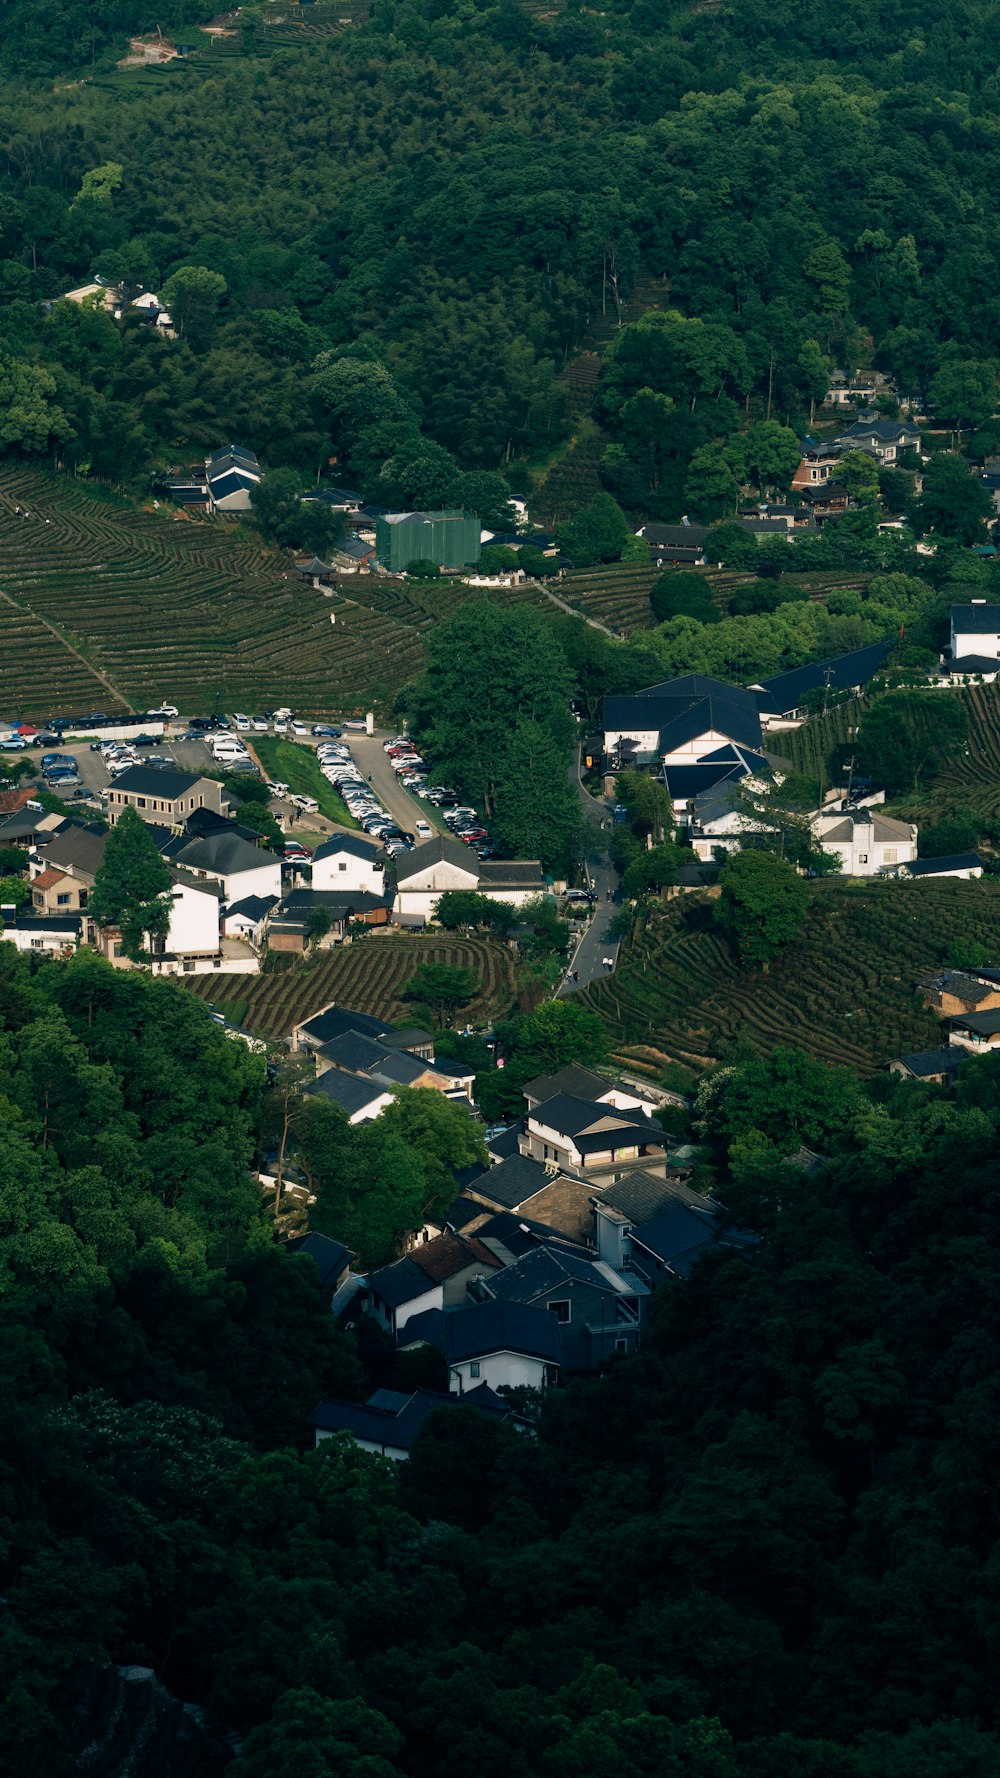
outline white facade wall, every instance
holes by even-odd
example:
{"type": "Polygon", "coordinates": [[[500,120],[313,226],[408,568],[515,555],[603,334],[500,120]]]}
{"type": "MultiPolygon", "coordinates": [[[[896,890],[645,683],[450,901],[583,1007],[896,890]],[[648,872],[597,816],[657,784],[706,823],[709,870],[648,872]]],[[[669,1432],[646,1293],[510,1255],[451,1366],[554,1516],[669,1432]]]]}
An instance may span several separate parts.
{"type": "Polygon", "coordinates": [[[165,949],[175,954],[207,953],[218,954],[220,946],[220,904],[217,895],[196,889],[188,884],[174,884],[172,890],[173,904],[165,949]]]}
{"type": "Polygon", "coordinates": [[[917,828],[911,825],[909,840],[901,836],[883,840],[875,840],[872,824],[863,822],[853,823],[851,840],[828,840],[824,834],[842,824],[843,817],[827,816],[813,819],[812,825],[814,836],[823,849],[839,856],[844,876],[871,877],[917,858],[917,828]]]}
{"type": "Polygon", "coordinates": [[[1000,659],[1000,632],[968,632],[960,630],[953,625],[951,632],[952,659],[957,660],[969,656],[977,656],[995,659],[1000,659]]]}
{"type": "Polygon", "coordinates": [[[270,862],[262,860],[261,864],[250,868],[218,876],[217,880],[222,884],[227,902],[234,903],[253,897],[281,896],[282,888],[280,860],[274,859],[270,862]]]}
{"type": "Polygon", "coordinates": [[[525,1387],[541,1388],[545,1381],[546,1363],[539,1358],[506,1350],[481,1356],[478,1360],[467,1359],[450,1366],[449,1386],[452,1393],[464,1393],[484,1383],[495,1390],[505,1387],[525,1387]],[[473,1373],[473,1365],[478,1365],[478,1375],[473,1373]]]}
{"type": "Polygon", "coordinates": [[[318,890],[348,893],[366,892],[378,896],[382,895],[385,887],[383,870],[367,860],[347,851],[313,861],[311,876],[311,888],[318,890]]]}
{"type": "Polygon", "coordinates": [[[373,1120],[393,1101],[393,1095],[389,1092],[382,1092],[372,1102],[353,1113],[349,1115],[349,1123],[354,1125],[373,1120]]]}

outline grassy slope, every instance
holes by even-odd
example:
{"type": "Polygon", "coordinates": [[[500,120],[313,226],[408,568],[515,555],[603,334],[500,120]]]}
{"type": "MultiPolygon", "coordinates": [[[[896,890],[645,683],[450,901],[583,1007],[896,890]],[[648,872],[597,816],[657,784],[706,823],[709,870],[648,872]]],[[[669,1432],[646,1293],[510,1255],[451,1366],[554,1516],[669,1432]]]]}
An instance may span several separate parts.
{"type": "Polygon", "coordinates": [[[293,793],[313,796],[319,802],[321,813],[344,827],[359,829],[360,825],[350,813],[341,796],[322,774],[314,750],[280,737],[254,737],[253,746],[262,766],[270,780],[287,783],[293,793]]]}
{"type": "Polygon", "coordinates": [[[1000,882],[921,881],[817,884],[802,935],[766,973],[741,971],[712,922],[712,904],[702,897],[685,897],[654,910],[645,929],[626,949],[615,976],[595,983],[580,997],[609,1023],[616,1052],[647,1063],[655,1073],[668,1058],[700,1067],[724,1056],[736,1039],[748,1039],[763,1051],[793,1043],[825,1060],[872,1072],[899,1054],[941,1043],[943,1026],[922,1008],[913,990],[917,978],[941,963],[952,940],[966,938],[983,942],[993,956],[1000,956],[1000,882]]]}

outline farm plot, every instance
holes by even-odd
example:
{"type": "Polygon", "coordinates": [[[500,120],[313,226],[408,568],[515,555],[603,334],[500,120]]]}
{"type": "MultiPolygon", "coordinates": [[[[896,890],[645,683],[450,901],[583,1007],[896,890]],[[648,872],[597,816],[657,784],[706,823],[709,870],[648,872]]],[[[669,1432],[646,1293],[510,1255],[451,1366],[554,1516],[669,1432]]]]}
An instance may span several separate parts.
{"type": "Polygon", "coordinates": [[[610,564],[568,573],[556,588],[558,595],[586,617],[595,619],[614,631],[625,633],[635,629],[651,627],[655,621],[649,602],[650,590],[660,571],[647,562],[610,564]]]}
{"type": "Polygon", "coordinates": [[[671,1059],[698,1068],[722,1058],[737,1039],[748,1040],[763,1052],[793,1044],[830,1063],[843,1063],[869,1074],[900,1053],[932,1047],[941,1041],[941,1025],[921,1005],[913,990],[918,977],[942,963],[949,945],[958,938],[983,943],[991,955],[1000,954],[1000,883],[924,881],[817,884],[803,934],[765,974],[742,971],[715,928],[710,903],[688,898],[654,909],[643,932],[625,947],[615,975],[592,984],[580,998],[607,1021],[617,1053],[655,1069],[671,1059]]]}
{"type": "Polygon", "coordinates": [[[502,945],[472,938],[458,940],[447,936],[390,936],[371,936],[336,951],[319,954],[283,972],[250,979],[244,976],[192,978],[187,984],[195,993],[224,1010],[228,1001],[240,1001],[246,1027],[266,1037],[285,1038],[293,1026],[333,1002],[399,1024],[407,1022],[413,1010],[402,994],[413,973],[425,963],[444,963],[473,970],[481,986],[478,996],[461,1015],[475,1025],[500,1015],[511,1005],[515,990],[513,955],[502,945]]]}
{"type": "Polygon", "coordinates": [[[34,615],[0,594],[0,710],[5,718],[43,718],[61,712],[79,712],[97,708],[114,712],[124,708],[122,699],[111,693],[89,665],[56,632],[34,615]]]}
{"type": "MultiPolygon", "coordinates": [[[[425,658],[423,633],[455,606],[483,594],[460,583],[446,583],[442,590],[402,589],[360,576],[326,596],[301,582],[287,561],[222,522],[200,521],[169,511],[141,511],[104,500],[72,479],[6,464],[0,467],[0,589],[25,617],[55,628],[45,651],[37,649],[30,687],[16,657],[9,665],[18,690],[31,693],[32,714],[71,713],[82,705],[106,707],[114,693],[105,685],[84,692],[88,662],[116,688],[121,701],[140,709],[169,696],[188,715],[210,701],[231,709],[290,700],[304,714],[386,711],[402,686],[418,675],[425,658]],[[30,519],[17,518],[15,507],[28,510],[30,519]],[[84,658],[71,669],[74,648],[84,658]]],[[[540,598],[536,589],[519,589],[502,599],[540,598]]]]}

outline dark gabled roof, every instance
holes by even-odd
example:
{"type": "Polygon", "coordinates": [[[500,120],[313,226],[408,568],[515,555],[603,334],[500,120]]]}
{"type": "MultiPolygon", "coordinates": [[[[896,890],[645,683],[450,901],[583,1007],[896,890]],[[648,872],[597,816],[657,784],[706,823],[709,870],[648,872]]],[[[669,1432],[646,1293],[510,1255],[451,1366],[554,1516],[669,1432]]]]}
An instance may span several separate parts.
{"type": "Polygon", "coordinates": [[[213,499],[218,502],[239,492],[247,492],[257,479],[234,468],[225,473],[211,473],[208,478],[208,485],[213,499]]]}
{"type": "Polygon", "coordinates": [[[313,1039],[324,1045],[346,1031],[357,1031],[371,1037],[380,1038],[391,1029],[384,1021],[346,1007],[331,1005],[309,1019],[301,1022],[299,1029],[313,1039]]]}
{"type": "Polygon", "coordinates": [[[341,1069],[356,1072],[369,1071],[388,1058],[389,1052],[376,1040],[353,1029],[340,1034],[322,1047],[322,1055],[341,1069]]]}
{"type": "Polygon", "coordinates": [[[496,889],[536,889],[540,894],[544,891],[546,884],[539,861],[502,861],[486,860],[479,865],[479,892],[496,889]]]}
{"type": "Polygon", "coordinates": [[[467,1189],[505,1209],[513,1210],[543,1189],[550,1177],[544,1163],[516,1152],[470,1181],[467,1189]]]}
{"type": "Polygon", "coordinates": [[[661,1211],[678,1202],[677,1190],[664,1181],[646,1172],[635,1172],[614,1183],[595,1198],[595,1206],[606,1204],[639,1225],[652,1221],[661,1211]]]}
{"type": "Polygon", "coordinates": [[[594,1101],[604,1092],[611,1090],[615,1084],[613,1080],[577,1064],[571,1064],[550,1075],[540,1075],[525,1083],[522,1090],[526,1098],[530,1097],[540,1102],[562,1094],[567,1094],[572,1097],[594,1101]]]}
{"type": "Polygon", "coordinates": [[[93,827],[67,822],[44,844],[43,853],[46,865],[64,868],[71,866],[93,877],[102,864],[108,839],[108,831],[95,831],[93,827]]]}
{"type": "Polygon", "coordinates": [[[849,500],[849,491],[845,485],[831,479],[823,483],[809,486],[796,490],[800,500],[813,504],[820,504],[832,500],[849,500]]]}
{"type": "Polygon", "coordinates": [[[828,685],[831,690],[841,690],[863,685],[882,667],[894,645],[893,638],[878,643],[771,677],[751,689],[756,693],[761,711],[780,715],[798,707],[808,693],[823,689],[828,685]]]}
{"type": "Polygon", "coordinates": [[[1000,605],[983,602],[974,602],[964,605],[951,606],[949,615],[952,627],[960,633],[989,633],[1000,631],[1000,605]]]}
{"type": "Polygon", "coordinates": [[[313,863],[345,853],[372,863],[379,857],[379,850],[374,842],[362,836],[349,833],[336,833],[323,842],[313,854],[313,863]]]}
{"type": "Polygon", "coordinates": [[[669,549],[676,545],[700,550],[709,534],[709,528],[703,525],[693,524],[666,524],[650,523],[643,526],[639,534],[651,545],[657,548],[669,549]]]}
{"type": "Polygon", "coordinates": [[[974,655],[968,655],[952,660],[946,669],[951,675],[960,674],[974,674],[979,675],[1000,673],[1000,660],[993,657],[974,655]]]}
{"type": "Polygon", "coordinates": [[[955,1073],[967,1057],[966,1053],[955,1047],[943,1047],[936,1049],[904,1055],[898,1058],[899,1063],[912,1075],[917,1078],[927,1078],[936,1074],[947,1073],[955,1073]]]}
{"type": "Polygon", "coordinates": [[[164,853],[178,865],[196,871],[200,870],[225,875],[256,869],[269,864],[281,864],[276,855],[263,847],[252,844],[231,827],[228,831],[223,827],[194,838],[181,836],[171,840],[164,848],[164,853]]]}
{"type": "Polygon", "coordinates": [[[603,1275],[594,1262],[565,1249],[546,1244],[526,1253],[512,1265],[490,1276],[485,1283],[490,1295],[499,1300],[529,1303],[552,1290],[564,1289],[570,1280],[583,1283],[596,1289],[616,1293],[617,1287],[612,1277],[603,1275]]]}
{"type": "Polygon", "coordinates": [[[361,915],[391,906],[392,895],[379,895],[363,890],[350,891],[334,889],[322,890],[301,888],[290,891],[282,900],[280,912],[291,917],[307,918],[312,911],[320,907],[327,909],[335,920],[344,920],[352,914],[361,915]]]}
{"type": "Polygon", "coordinates": [[[390,1083],[404,1085],[413,1085],[425,1073],[431,1065],[425,1061],[411,1056],[406,1051],[392,1052],[385,1051],[377,1065],[373,1064],[367,1071],[375,1078],[390,1083]]]}
{"type": "Polygon", "coordinates": [[[278,898],[274,896],[249,896],[229,905],[226,910],[226,917],[241,915],[256,923],[263,919],[278,903],[278,898]]]}
{"type": "MultiPolygon", "coordinates": [[[[14,921],[9,924],[0,924],[0,941],[6,930],[17,929],[25,931],[79,933],[81,925],[81,916],[77,914],[35,914],[26,909],[18,912],[14,921]]],[[[0,889],[0,902],[4,899],[0,889]]]]}
{"type": "Polygon", "coordinates": [[[482,1388],[463,1396],[442,1394],[420,1389],[407,1398],[396,1392],[378,1390],[366,1405],[337,1400],[327,1400],[319,1403],[308,1423],[320,1432],[345,1431],[369,1443],[382,1444],[395,1449],[410,1450],[425,1420],[437,1410],[466,1408],[498,1420],[509,1418],[510,1408],[491,1391],[482,1388]]]}
{"type": "Polygon", "coordinates": [[[310,1233],[290,1238],[285,1245],[289,1253],[307,1255],[317,1266],[321,1284],[333,1284],[355,1256],[342,1243],[319,1233],[310,1233]]]}
{"type": "Polygon", "coordinates": [[[323,1097],[338,1105],[350,1116],[370,1105],[382,1094],[388,1091],[385,1084],[363,1077],[331,1068],[302,1088],[305,1094],[323,1097]]]}
{"type": "Polygon", "coordinates": [[[411,1258],[407,1256],[370,1274],[368,1282],[371,1290],[388,1307],[394,1309],[416,1299],[434,1289],[436,1281],[429,1277],[411,1258]]]}
{"type": "Polygon", "coordinates": [[[208,454],[208,463],[213,465],[230,462],[239,463],[246,467],[254,469],[259,468],[258,460],[255,453],[249,448],[230,443],[208,454]]]}
{"type": "Polygon", "coordinates": [[[503,1160],[519,1153],[519,1139],[525,1128],[525,1119],[521,1118],[494,1137],[487,1137],[486,1146],[491,1155],[503,1160]]]}
{"type": "Polygon", "coordinates": [[[834,444],[846,439],[875,439],[883,443],[897,442],[902,436],[913,437],[919,439],[920,435],[918,428],[900,421],[868,420],[859,420],[836,437],[834,444]]]}
{"type": "Polygon", "coordinates": [[[546,1309],[538,1309],[515,1300],[494,1300],[480,1304],[472,1304],[447,1312],[429,1310],[407,1320],[400,1343],[404,1345],[419,1342],[432,1345],[442,1352],[450,1365],[504,1351],[512,1351],[557,1364],[562,1362],[561,1328],[554,1315],[546,1309]]]}
{"type": "Polygon", "coordinates": [[[480,872],[480,862],[474,852],[467,848],[459,841],[443,835],[439,835],[414,848],[409,854],[396,861],[396,880],[400,887],[435,864],[445,861],[466,872],[478,883],[480,872]]]}
{"type": "Polygon", "coordinates": [[[1000,1009],[980,1013],[966,1014],[951,1019],[950,1023],[953,1029],[966,1029],[981,1037],[989,1037],[1000,1033],[1000,1009]]]}
{"type": "Polygon", "coordinates": [[[658,563],[685,564],[700,565],[705,559],[705,546],[666,546],[654,544],[650,546],[653,560],[658,563]]]}
{"type": "Polygon", "coordinates": [[[663,1133],[641,1110],[631,1109],[619,1110],[610,1105],[580,1099],[561,1092],[541,1103],[527,1114],[529,1122],[537,1122],[563,1135],[573,1138],[584,1135],[598,1124],[611,1120],[613,1125],[638,1126],[662,1141],[663,1133]]]}
{"type": "Polygon", "coordinates": [[[633,1229],[632,1238],[633,1247],[638,1245],[675,1271],[685,1272],[696,1253],[715,1240],[715,1225],[713,1216],[674,1200],[648,1221],[633,1229]]]}
{"type": "Polygon", "coordinates": [[[120,790],[139,795],[146,795],[162,800],[175,800],[188,794],[193,787],[202,780],[200,775],[193,775],[167,768],[152,768],[136,765],[128,768],[116,777],[110,787],[111,791],[120,790]]]}
{"type": "Polygon", "coordinates": [[[983,859],[976,853],[963,854],[913,860],[899,867],[900,873],[909,876],[934,876],[956,871],[977,868],[981,869],[985,868],[983,859]]]}
{"type": "Polygon", "coordinates": [[[760,748],[761,732],[756,696],[742,688],[700,674],[688,674],[647,688],[630,697],[606,697],[604,704],[604,729],[622,731],[660,729],[660,751],[667,752],[712,729],[745,746],[760,748]]]}

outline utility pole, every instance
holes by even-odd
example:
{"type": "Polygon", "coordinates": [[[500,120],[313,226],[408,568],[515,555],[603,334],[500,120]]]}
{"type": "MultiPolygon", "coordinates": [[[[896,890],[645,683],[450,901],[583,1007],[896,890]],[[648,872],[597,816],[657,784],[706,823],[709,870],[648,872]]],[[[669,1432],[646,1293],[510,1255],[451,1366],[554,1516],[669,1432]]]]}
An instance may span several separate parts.
{"type": "Polygon", "coordinates": [[[828,703],[831,677],[834,668],[830,666],[825,669],[825,685],[823,711],[824,718],[828,711],[828,703]]]}

